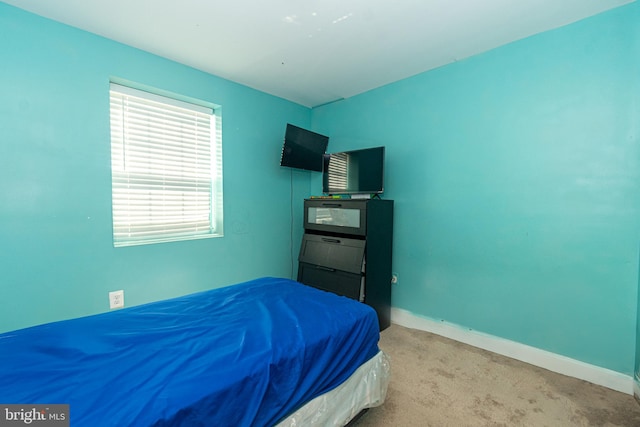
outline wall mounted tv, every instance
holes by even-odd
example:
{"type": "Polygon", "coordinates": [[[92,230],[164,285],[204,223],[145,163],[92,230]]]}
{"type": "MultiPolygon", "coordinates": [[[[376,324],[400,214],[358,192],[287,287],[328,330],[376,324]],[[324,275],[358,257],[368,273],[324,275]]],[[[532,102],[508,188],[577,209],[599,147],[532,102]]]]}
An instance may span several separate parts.
{"type": "Polygon", "coordinates": [[[282,150],[280,166],[321,172],[323,167],[323,157],[326,151],[329,138],[323,135],[298,127],[287,123],[284,144],[282,150]]]}
{"type": "Polygon", "coordinates": [[[328,154],[324,156],[323,179],[323,193],[328,194],[381,194],[384,190],[384,171],[385,147],[369,148],[328,154]]]}

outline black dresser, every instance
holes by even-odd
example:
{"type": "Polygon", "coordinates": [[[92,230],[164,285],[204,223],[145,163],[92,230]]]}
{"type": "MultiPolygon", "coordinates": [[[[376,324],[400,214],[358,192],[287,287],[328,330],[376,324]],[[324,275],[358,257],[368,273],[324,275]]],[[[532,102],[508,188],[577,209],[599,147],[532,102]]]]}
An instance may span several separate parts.
{"type": "Polygon", "coordinates": [[[309,199],[304,201],[304,234],[299,257],[298,282],[358,300],[374,308],[378,315],[380,330],[387,328],[390,324],[393,224],[393,201],[378,199],[309,199]]]}

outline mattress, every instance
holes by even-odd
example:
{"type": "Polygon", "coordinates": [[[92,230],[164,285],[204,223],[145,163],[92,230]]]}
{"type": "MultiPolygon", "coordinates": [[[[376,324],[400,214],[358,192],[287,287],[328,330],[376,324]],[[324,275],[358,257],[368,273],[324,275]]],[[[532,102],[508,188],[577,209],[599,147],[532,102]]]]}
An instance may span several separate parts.
{"type": "Polygon", "coordinates": [[[0,335],[0,402],[22,404],[69,404],[71,426],[114,426],[270,426],[282,421],[309,402],[339,387],[361,366],[379,354],[377,317],[373,309],[356,301],[312,288],[287,279],[263,278],[227,287],[87,317],[45,324],[0,335]]]}
{"type": "Polygon", "coordinates": [[[377,355],[362,365],[344,382],[330,391],[315,398],[280,422],[276,427],[311,427],[344,426],[361,414],[363,410],[379,406],[384,403],[390,377],[390,358],[381,350],[377,355]]]}

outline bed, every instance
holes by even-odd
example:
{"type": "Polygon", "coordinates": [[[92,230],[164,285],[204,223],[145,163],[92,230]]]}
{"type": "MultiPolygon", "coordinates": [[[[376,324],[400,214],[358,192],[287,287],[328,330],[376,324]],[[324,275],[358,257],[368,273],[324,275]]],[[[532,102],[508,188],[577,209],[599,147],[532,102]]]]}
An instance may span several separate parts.
{"type": "Polygon", "coordinates": [[[71,426],[261,426],[344,425],[367,408],[379,405],[384,401],[389,375],[389,360],[378,348],[379,330],[375,311],[366,305],[286,279],[262,278],[252,281],[172,299],[80,318],[45,324],[0,335],[0,404],[69,404],[71,426]]]}

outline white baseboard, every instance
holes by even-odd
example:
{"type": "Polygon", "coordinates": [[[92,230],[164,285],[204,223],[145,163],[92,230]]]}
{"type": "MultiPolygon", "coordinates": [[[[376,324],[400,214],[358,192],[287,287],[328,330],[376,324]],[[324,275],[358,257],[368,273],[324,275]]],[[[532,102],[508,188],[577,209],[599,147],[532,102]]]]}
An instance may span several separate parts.
{"type": "Polygon", "coordinates": [[[633,382],[633,394],[635,398],[639,403],[640,401],[640,380],[636,375],[636,377],[633,382]]]}
{"type": "Polygon", "coordinates": [[[640,385],[630,376],[611,370],[586,363],[564,356],[523,344],[487,334],[471,330],[452,324],[431,319],[416,315],[406,310],[395,308],[391,308],[391,322],[401,326],[426,331],[518,360],[558,373],[583,380],[631,395],[640,396],[640,385]]]}

